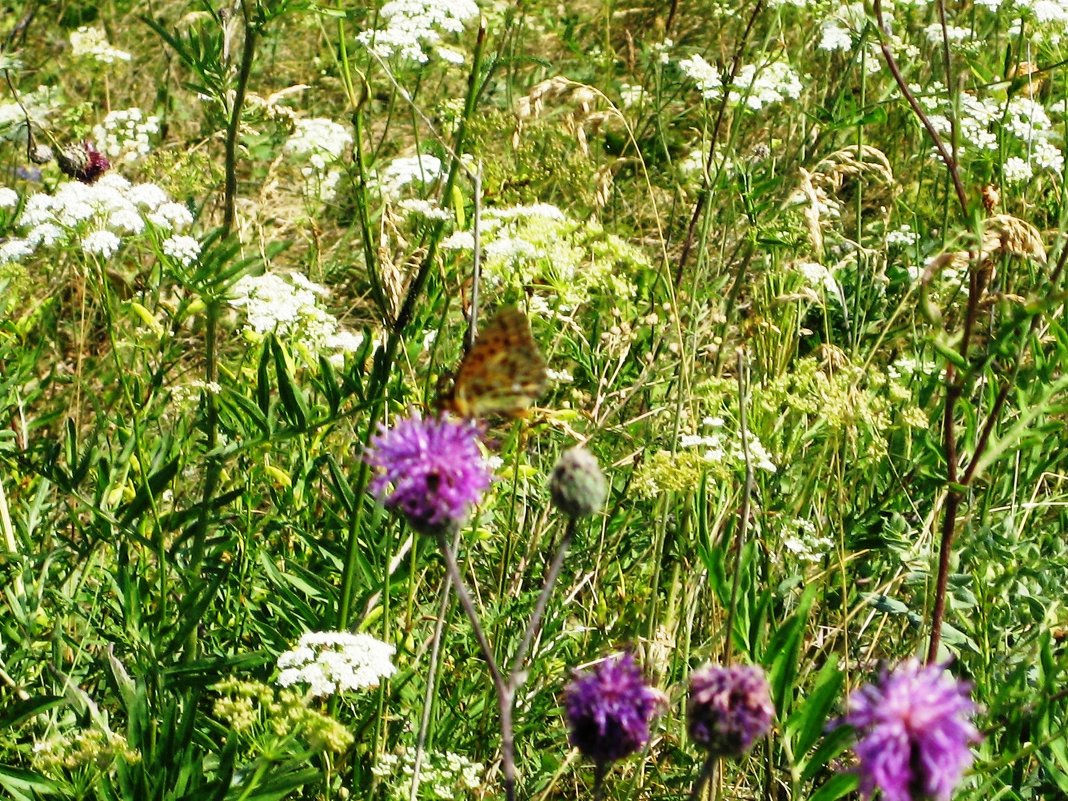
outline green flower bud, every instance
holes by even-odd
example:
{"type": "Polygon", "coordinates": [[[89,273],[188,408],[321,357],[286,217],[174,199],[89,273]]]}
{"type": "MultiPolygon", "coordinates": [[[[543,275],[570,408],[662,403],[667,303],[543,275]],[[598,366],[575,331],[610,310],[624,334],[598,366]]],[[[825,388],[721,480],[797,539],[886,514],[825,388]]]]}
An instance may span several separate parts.
{"type": "Polygon", "coordinates": [[[608,485],[596,459],[591,453],[581,446],[576,446],[564,452],[556,464],[550,479],[550,491],[552,500],[555,506],[570,517],[575,518],[594,514],[602,507],[607,497],[608,485]]]}

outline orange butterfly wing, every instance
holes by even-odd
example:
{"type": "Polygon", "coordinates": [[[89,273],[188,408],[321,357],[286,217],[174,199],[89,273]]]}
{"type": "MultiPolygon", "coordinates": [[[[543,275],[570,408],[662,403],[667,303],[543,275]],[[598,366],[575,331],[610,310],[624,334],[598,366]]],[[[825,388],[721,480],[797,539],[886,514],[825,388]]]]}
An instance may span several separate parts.
{"type": "Polygon", "coordinates": [[[528,319],[524,313],[513,307],[504,307],[494,316],[482,331],[456,371],[451,392],[442,399],[442,407],[461,416],[471,418],[495,414],[516,415],[528,408],[545,390],[548,378],[545,361],[531,333],[528,319]]]}

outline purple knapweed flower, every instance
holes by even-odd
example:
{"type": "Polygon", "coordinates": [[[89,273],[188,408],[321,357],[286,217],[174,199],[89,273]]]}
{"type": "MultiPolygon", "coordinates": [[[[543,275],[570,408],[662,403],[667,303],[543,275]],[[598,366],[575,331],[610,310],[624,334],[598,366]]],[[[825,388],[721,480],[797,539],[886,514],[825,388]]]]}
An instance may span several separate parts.
{"type": "Polygon", "coordinates": [[[649,739],[650,722],[666,701],[664,694],[646,684],[630,652],[617,657],[606,659],[589,672],[577,674],[565,690],[565,710],[570,729],[570,741],[581,753],[601,765],[623,758],[641,749],[649,739]]]}
{"type": "Polygon", "coordinates": [[[974,758],[969,746],[981,738],[971,719],[975,706],[969,696],[970,684],[956,680],[941,664],[924,666],[914,659],[901,664],[893,671],[883,671],[878,682],[864,687],[850,696],[844,722],[856,728],[860,738],[854,749],[859,761],[860,791],[869,799],[878,788],[884,801],[912,801],[923,798],[947,801],[974,758]]]}
{"type": "Polygon", "coordinates": [[[697,744],[720,756],[737,757],[747,752],[756,740],[766,735],[771,728],[774,712],[769,686],[763,670],[755,666],[740,665],[728,667],[709,665],[690,675],[690,691],[687,707],[688,728],[690,736],[697,744]]]}
{"type": "Polygon", "coordinates": [[[56,154],[57,163],[64,174],[83,183],[89,184],[93,183],[110,168],[110,161],[94,145],[88,142],[68,144],[56,154]]]}
{"type": "Polygon", "coordinates": [[[474,423],[443,418],[423,419],[416,415],[400,421],[391,429],[382,428],[372,441],[365,458],[368,463],[381,471],[370,484],[370,489],[387,507],[401,512],[416,531],[428,534],[441,533],[462,522],[466,517],[470,506],[479,502],[490,481],[490,472],[477,443],[478,429],[474,423]]]}

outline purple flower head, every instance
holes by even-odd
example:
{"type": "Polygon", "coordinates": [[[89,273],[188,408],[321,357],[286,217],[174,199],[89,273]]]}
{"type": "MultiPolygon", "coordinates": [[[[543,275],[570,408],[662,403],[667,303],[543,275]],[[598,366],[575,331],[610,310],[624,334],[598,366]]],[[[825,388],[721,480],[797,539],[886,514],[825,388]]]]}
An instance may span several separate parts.
{"type": "Polygon", "coordinates": [[[844,722],[856,728],[860,737],[854,749],[859,760],[860,790],[869,799],[878,787],[884,801],[910,801],[921,798],[947,801],[973,758],[970,745],[981,738],[971,719],[975,706],[969,697],[970,685],[956,679],[941,665],[924,666],[914,659],[901,664],[892,672],[884,670],[877,683],[867,685],[850,696],[844,722]]]}
{"type": "Polygon", "coordinates": [[[94,145],[88,142],[68,144],[56,154],[57,163],[64,174],[83,183],[89,184],[93,183],[110,168],[110,161],[94,145]]]}
{"type": "Polygon", "coordinates": [[[436,534],[462,522],[466,517],[470,506],[479,502],[492,477],[477,443],[478,429],[474,423],[446,418],[423,419],[416,415],[400,421],[391,429],[382,428],[372,441],[365,458],[368,463],[381,471],[370,484],[370,490],[388,507],[402,513],[414,529],[422,533],[436,534]]]}
{"type": "Polygon", "coordinates": [[[581,753],[602,765],[625,757],[641,749],[648,742],[650,722],[666,701],[663,693],[647,685],[630,652],[600,662],[591,672],[577,674],[565,691],[565,710],[570,729],[570,741],[581,753]]]}
{"type": "Polygon", "coordinates": [[[759,667],[742,665],[730,667],[709,665],[692,673],[690,677],[690,692],[687,707],[689,736],[698,744],[715,754],[728,757],[738,757],[747,752],[756,740],[766,735],[771,728],[774,712],[769,686],[763,670],[759,667]]]}

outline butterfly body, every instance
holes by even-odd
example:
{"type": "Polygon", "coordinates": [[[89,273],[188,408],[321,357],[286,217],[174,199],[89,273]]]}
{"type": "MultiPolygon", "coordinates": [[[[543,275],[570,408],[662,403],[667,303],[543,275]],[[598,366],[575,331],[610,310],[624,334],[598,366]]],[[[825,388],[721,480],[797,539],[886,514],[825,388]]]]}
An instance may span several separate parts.
{"type": "Polygon", "coordinates": [[[451,390],[440,399],[442,409],[466,418],[480,418],[489,415],[517,415],[528,409],[547,386],[546,363],[531,333],[528,319],[524,313],[513,307],[504,307],[490,320],[461,362],[455,373],[451,390]]]}

